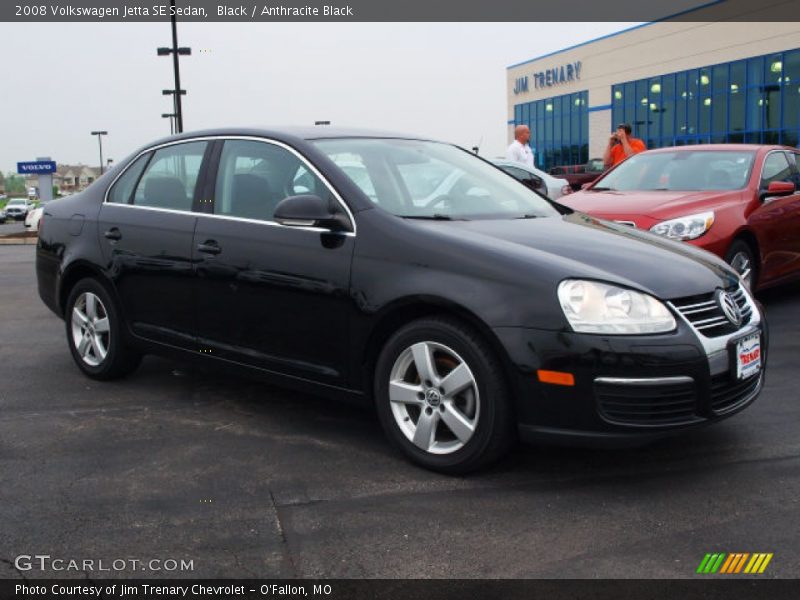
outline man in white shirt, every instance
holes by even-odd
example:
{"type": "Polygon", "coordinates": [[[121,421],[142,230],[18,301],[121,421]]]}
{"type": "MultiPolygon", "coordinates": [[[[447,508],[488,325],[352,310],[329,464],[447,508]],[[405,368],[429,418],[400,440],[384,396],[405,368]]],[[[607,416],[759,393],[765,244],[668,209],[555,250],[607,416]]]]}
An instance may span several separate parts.
{"type": "Polygon", "coordinates": [[[531,134],[528,125],[517,125],[515,129],[515,139],[510,145],[507,150],[506,156],[507,160],[517,162],[526,165],[530,167],[534,167],[534,161],[533,152],[528,144],[531,134]]]}

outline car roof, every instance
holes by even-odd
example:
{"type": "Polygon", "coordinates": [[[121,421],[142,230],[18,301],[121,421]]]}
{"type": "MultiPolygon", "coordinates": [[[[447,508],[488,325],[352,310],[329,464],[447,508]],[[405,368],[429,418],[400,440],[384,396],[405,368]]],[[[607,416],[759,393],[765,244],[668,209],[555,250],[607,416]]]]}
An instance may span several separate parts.
{"type": "Polygon", "coordinates": [[[559,179],[542,170],[535,167],[531,167],[525,164],[503,158],[489,158],[488,161],[497,166],[507,166],[516,167],[534,174],[540,175],[546,175],[552,179],[559,179]]]}
{"type": "Polygon", "coordinates": [[[754,144],[732,144],[726,143],[724,144],[703,144],[665,147],[648,150],[648,153],[670,152],[677,151],[683,152],[700,151],[756,151],[764,149],[769,150],[798,150],[789,146],[754,144]]]}
{"type": "Polygon", "coordinates": [[[244,136],[265,137],[281,141],[288,141],[345,138],[383,138],[437,141],[425,136],[387,131],[347,127],[315,126],[282,126],[278,127],[240,127],[218,128],[186,132],[159,140],[158,144],[170,141],[200,137],[221,136],[244,136]]]}

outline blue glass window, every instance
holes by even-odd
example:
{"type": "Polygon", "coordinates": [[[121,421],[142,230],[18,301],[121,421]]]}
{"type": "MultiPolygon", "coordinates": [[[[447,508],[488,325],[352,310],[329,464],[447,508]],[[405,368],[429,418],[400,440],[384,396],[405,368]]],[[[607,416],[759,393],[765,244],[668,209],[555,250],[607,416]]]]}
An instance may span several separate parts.
{"type": "Polygon", "coordinates": [[[612,127],[619,122],[631,122],[635,135],[646,141],[649,148],[710,142],[719,143],[777,143],[796,146],[800,137],[800,48],[783,52],[626,82],[612,86],[612,127]]]}
{"type": "Polygon", "coordinates": [[[563,95],[514,106],[515,125],[520,124],[528,125],[531,130],[531,145],[535,150],[535,167],[545,170],[557,165],[570,164],[580,164],[588,162],[588,117],[587,92],[583,91],[563,95]]]}

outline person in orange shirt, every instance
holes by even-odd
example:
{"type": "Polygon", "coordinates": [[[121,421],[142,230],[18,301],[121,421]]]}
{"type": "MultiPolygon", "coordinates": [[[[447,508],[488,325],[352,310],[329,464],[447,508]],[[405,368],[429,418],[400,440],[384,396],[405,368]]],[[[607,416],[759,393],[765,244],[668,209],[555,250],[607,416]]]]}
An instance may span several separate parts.
{"type": "Polygon", "coordinates": [[[646,150],[646,147],[643,141],[637,138],[631,137],[632,126],[626,122],[618,125],[615,133],[610,137],[608,145],[604,154],[604,165],[606,169],[610,168],[621,162],[632,155],[646,150]]]}

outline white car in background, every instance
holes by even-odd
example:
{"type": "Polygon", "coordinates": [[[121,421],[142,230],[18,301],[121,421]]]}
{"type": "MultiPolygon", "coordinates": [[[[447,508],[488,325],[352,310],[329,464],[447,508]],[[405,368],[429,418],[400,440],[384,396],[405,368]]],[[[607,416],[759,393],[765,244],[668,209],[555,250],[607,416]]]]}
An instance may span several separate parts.
{"type": "Polygon", "coordinates": [[[26,216],[24,222],[25,228],[31,231],[38,231],[40,223],[44,208],[44,205],[40,205],[40,206],[29,211],[26,216]]]}
{"type": "Polygon", "coordinates": [[[497,158],[499,159],[489,159],[492,163],[517,179],[529,187],[544,194],[551,200],[558,200],[561,196],[572,193],[573,191],[567,179],[555,177],[536,168],[521,164],[517,162],[497,158]]]}
{"type": "Polygon", "coordinates": [[[11,198],[5,206],[5,212],[6,218],[12,218],[15,220],[20,221],[24,220],[27,215],[33,208],[33,203],[25,198],[11,198]]]}

